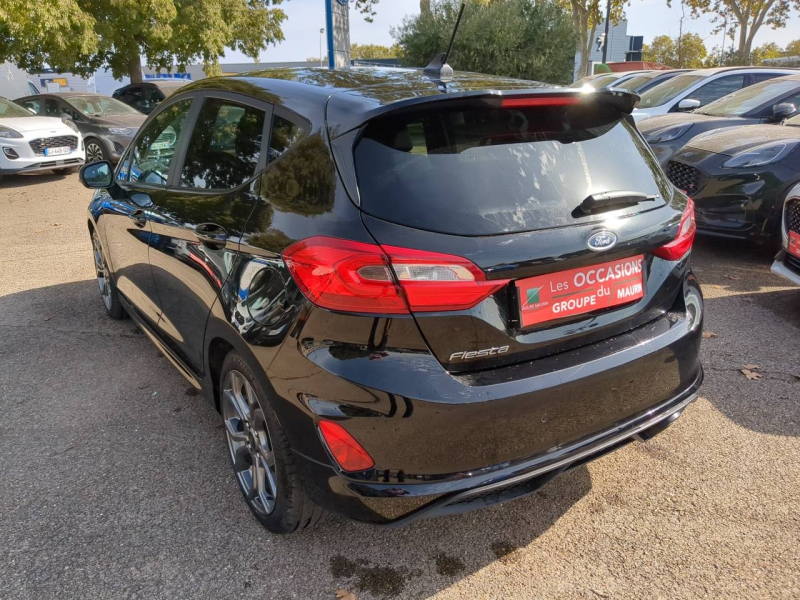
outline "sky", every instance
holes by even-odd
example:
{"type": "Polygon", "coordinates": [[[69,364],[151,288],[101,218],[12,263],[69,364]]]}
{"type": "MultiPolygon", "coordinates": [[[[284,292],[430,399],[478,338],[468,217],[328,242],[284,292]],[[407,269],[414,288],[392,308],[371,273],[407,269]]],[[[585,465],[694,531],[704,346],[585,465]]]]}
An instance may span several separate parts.
{"type": "MultiPolygon", "coordinates": [[[[260,62],[304,61],[307,57],[319,57],[320,29],[325,27],[324,0],[285,0],[281,7],[289,17],[283,24],[285,41],[261,53],[260,62]]],[[[389,31],[403,22],[403,17],[419,13],[419,0],[380,0],[374,22],[366,23],[358,12],[351,8],[351,43],[390,45],[394,42],[389,31]]],[[[672,8],[668,7],[665,0],[632,0],[626,9],[629,35],[642,35],[646,44],[655,36],[663,34],[674,36],[678,34],[680,22],[680,11],[678,0],[674,0],[672,8]]],[[[786,28],[775,31],[764,25],[755,38],[755,47],[771,40],[782,46],[795,39],[800,38],[800,14],[792,12],[786,28]]],[[[683,30],[701,35],[709,52],[722,42],[722,34],[711,35],[714,28],[707,17],[695,20],[686,17],[683,30]]],[[[230,51],[221,62],[225,63],[250,62],[248,58],[238,52],[230,51]]],[[[730,41],[726,39],[725,45],[729,47],[730,41]]]]}

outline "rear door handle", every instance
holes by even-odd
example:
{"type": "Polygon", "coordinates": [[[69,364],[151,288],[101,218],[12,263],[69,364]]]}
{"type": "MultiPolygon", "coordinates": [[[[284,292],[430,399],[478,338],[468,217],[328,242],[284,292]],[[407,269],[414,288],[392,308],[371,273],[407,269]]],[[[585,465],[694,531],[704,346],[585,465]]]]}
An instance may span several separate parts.
{"type": "Polygon", "coordinates": [[[224,228],[213,223],[204,223],[196,226],[195,231],[195,235],[201,242],[210,246],[224,246],[226,243],[228,238],[227,233],[224,228]]]}
{"type": "Polygon", "coordinates": [[[142,228],[146,226],[147,222],[147,217],[145,211],[141,209],[137,209],[128,215],[134,222],[135,226],[142,228]]]}

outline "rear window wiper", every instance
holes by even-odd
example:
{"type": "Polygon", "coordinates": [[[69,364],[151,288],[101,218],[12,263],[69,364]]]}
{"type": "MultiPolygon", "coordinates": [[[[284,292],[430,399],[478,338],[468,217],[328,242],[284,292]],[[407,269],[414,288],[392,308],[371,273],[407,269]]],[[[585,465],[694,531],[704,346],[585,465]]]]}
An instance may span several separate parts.
{"type": "Polygon", "coordinates": [[[612,207],[617,208],[623,206],[629,206],[644,202],[655,201],[661,196],[657,194],[649,195],[644,193],[632,191],[610,191],[606,192],[592,194],[585,198],[578,208],[580,213],[588,214],[612,207]]]}

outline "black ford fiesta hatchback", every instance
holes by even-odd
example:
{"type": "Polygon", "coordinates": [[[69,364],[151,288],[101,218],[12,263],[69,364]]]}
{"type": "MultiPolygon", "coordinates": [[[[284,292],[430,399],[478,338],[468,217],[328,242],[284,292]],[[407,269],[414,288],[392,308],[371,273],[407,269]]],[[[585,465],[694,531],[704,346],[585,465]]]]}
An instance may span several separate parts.
{"type": "Polygon", "coordinates": [[[420,70],[281,70],[195,82],[169,98],[146,121],[116,170],[100,162],[83,168],[82,181],[96,190],[88,216],[100,290],[110,317],[130,315],[183,374],[221,413],[235,476],[254,515],[273,532],[291,532],[314,523],[329,510],[376,524],[402,524],[421,517],[458,513],[529,494],[561,472],[665,429],[695,396],[703,376],[698,358],[704,302],[688,263],[695,231],[693,203],[671,185],[629,118],[636,96],[612,90],[587,92],[474,74],[457,74],[447,83],[427,78],[420,70]]]}

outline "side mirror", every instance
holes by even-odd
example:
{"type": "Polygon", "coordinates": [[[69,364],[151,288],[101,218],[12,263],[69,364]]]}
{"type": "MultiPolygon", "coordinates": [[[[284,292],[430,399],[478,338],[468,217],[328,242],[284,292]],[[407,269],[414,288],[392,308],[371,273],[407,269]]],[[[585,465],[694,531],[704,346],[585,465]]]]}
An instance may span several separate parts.
{"type": "Polygon", "coordinates": [[[60,117],[61,119],[68,120],[73,120],[73,119],[72,115],[66,112],[61,112],[60,117]]]}
{"type": "Polygon", "coordinates": [[[113,171],[111,165],[107,160],[88,164],[82,167],[79,174],[79,179],[84,186],[91,189],[106,189],[111,187],[113,183],[113,171]]]}
{"type": "Polygon", "coordinates": [[[699,108],[701,104],[699,100],[693,99],[684,99],[679,102],[678,107],[678,111],[691,111],[699,108]]]}
{"type": "Polygon", "coordinates": [[[34,109],[30,107],[25,107],[34,115],[38,115],[38,113],[34,109]]]}
{"type": "Polygon", "coordinates": [[[773,117],[775,121],[780,121],[789,117],[793,115],[797,110],[796,104],[788,103],[780,103],[773,106],[773,117]]]}

